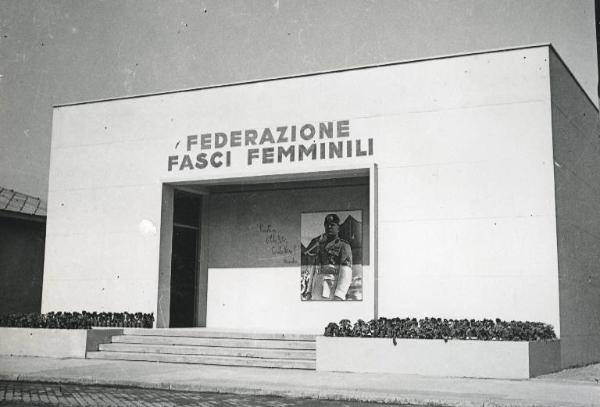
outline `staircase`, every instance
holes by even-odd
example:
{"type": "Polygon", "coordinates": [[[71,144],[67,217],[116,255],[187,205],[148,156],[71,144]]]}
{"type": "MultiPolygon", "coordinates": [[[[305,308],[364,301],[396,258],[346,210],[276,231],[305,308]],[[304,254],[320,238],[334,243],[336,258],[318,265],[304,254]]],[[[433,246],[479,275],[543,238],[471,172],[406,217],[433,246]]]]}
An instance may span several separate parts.
{"type": "Polygon", "coordinates": [[[86,358],[91,359],[149,361],[195,364],[278,368],[316,370],[316,335],[303,334],[244,332],[208,329],[204,328],[145,329],[125,328],[122,335],[113,336],[111,343],[99,345],[99,351],[86,353],[86,358]]]}

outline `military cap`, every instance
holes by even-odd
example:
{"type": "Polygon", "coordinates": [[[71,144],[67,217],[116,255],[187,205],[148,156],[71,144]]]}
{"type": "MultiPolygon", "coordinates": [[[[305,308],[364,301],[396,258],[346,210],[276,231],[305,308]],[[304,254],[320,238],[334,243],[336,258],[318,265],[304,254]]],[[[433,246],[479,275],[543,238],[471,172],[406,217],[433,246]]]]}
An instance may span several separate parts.
{"type": "Polygon", "coordinates": [[[325,225],[331,223],[340,224],[340,219],[338,215],[334,214],[328,214],[325,218],[324,223],[325,225]]]}

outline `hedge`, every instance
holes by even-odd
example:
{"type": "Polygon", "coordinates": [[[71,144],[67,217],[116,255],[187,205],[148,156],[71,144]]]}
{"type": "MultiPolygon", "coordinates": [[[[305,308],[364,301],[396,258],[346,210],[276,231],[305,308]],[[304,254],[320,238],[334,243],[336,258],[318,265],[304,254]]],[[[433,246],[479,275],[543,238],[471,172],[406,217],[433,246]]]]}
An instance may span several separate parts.
{"type": "Polygon", "coordinates": [[[442,339],[514,341],[528,341],[551,340],[556,339],[553,326],[539,322],[504,321],[500,319],[493,320],[485,319],[481,320],[428,318],[421,319],[411,318],[393,318],[389,319],[384,317],[366,322],[360,319],[354,325],[347,319],[341,320],[339,324],[329,323],[325,329],[324,336],[347,337],[374,337],[393,338],[395,346],[397,338],[424,339],[442,339]]]}
{"type": "Polygon", "coordinates": [[[124,312],[120,313],[104,312],[90,312],[82,311],[81,313],[77,312],[50,312],[45,314],[35,313],[16,313],[0,315],[0,327],[46,328],[51,329],[89,329],[93,327],[129,327],[152,328],[154,320],[153,313],[146,314],[142,313],[132,313],[124,312]]]}

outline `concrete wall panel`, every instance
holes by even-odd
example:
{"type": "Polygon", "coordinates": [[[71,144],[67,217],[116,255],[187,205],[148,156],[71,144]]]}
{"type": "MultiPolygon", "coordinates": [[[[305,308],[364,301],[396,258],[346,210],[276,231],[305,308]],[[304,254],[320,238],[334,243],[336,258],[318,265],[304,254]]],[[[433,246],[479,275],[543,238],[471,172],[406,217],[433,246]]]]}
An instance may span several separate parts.
{"type": "Polygon", "coordinates": [[[299,276],[299,269],[295,267],[279,268],[275,267],[255,269],[209,269],[208,285],[207,327],[239,328],[298,331],[322,334],[326,325],[330,322],[337,322],[345,318],[355,320],[359,318],[366,320],[373,318],[373,271],[371,267],[363,266],[363,301],[348,301],[344,302],[316,301],[301,302],[299,292],[300,287],[299,276]],[[244,287],[243,291],[236,287],[244,287]]]}
{"type": "Polygon", "coordinates": [[[600,169],[600,143],[596,134],[597,110],[573,78],[556,54],[551,53],[550,63],[551,73],[553,141],[555,167],[557,236],[560,291],[561,346],[562,366],[567,367],[592,363],[600,361],[600,250],[600,187],[597,180],[600,169]]]}
{"type": "Polygon", "coordinates": [[[390,338],[341,338],[318,336],[317,341],[317,370],[366,373],[416,374],[434,376],[476,377],[510,379],[526,379],[538,375],[559,371],[560,349],[558,341],[536,342],[489,341],[398,339],[397,346],[392,346],[390,338]],[[350,354],[353,357],[343,357],[350,354]]]}

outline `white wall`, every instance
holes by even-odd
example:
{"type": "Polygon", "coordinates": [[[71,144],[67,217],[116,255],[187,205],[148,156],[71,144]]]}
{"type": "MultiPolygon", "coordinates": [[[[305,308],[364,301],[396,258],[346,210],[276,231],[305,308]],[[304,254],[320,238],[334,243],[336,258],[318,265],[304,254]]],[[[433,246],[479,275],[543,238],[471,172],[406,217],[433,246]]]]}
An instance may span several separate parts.
{"type": "Polygon", "coordinates": [[[372,267],[363,265],[363,287],[364,297],[363,301],[332,302],[314,301],[300,301],[299,288],[299,267],[272,267],[256,269],[249,268],[239,269],[209,269],[208,282],[208,297],[207,326],[212,327],[265,329],[278,330],[300,331],[318,334],[322,334],[325,326],[330,322],[348,318],[354,321],[359,318],[366,320],[373,318],[373,279],[372,267]]]}
{"type": "Polygon", "coordinates": [[[600,144],[596,132],[598,112],[557,56],[552,52],[550,57],[552,102],[552,113],[556,190],[556,200],[560,294],[561,341],[562,367],[568,367],[600,361],[600,187],[598,181],[600,170],[600,144]]]}
{"type": "Polygon", "coordinates": [[[530,101],[424,113],[409,113],[387,125],[401,129],[397,143],[385,145],[385,153],[399,158],[395,163],[381,164],[379,173],[380,315],[392,316],[479,317],[546,321],[558,328],[557,277],[549,110],[547,102],[530,101]]]}
{"type": "MultiPolygon", "coordinates": [[[[156,311],[159,234],[141,233],[138,224],[146,218],[160,229],[161,183],[305,172],[378,165],[379,313],[383,316],[496,317],[549,322],[559,328],[548,60],[548,47],[449,58],[251,84],[55,108],[48,217],[48,238],[42,310],[86,310],[156,311]],[[184,152],[186,136],[191,134],[349,119],[351,139],[374,139],[374,156],[246,166],[244,147],[232,150],[232,167],[225,168],[167,172],[167,156],[184,152]]],[[[267,314],[246,314],[241,303],[239,325],[272,326],[275,317],[281,329],[324,325],[307,304],[300,323],[289,323],[286,306],[267,314]]],[[[254,270],[262,295],[292,295],[298,300],[298,273],[293,270],[254,270]]],[[[229,294],[247,291],[246,283],[230,278],[229,294]]],[[[330,304],[340,318],[351,313],[352,304],[330,304]]],[[[226,294],[210,290],[218,277],[209,271],[209,298],[226,294]]],[[[209,309],[208,322],[218,319],[219,310],[209,309]]],[[[233,277],[241,270],[224,270],[233,277]]],[[[257,303],[266,300],[257,293],[257,303]]]]}

